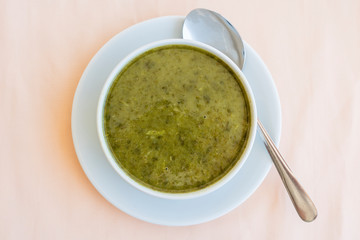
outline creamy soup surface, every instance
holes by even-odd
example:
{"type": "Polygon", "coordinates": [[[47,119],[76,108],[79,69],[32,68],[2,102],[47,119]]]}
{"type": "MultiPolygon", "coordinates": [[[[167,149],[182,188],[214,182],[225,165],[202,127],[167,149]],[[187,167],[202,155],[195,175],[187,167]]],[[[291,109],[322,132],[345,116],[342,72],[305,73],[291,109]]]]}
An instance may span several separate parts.
{"type": "Polygon", "coordinates": [[[187,46],[176,45],[157,48],[145,53],[133,60],[117,77],[110,90],[105,104],[104,119],[105,135],[112,152],[121,168],[125,170],[133,179],[142,184],[153,189],[165,192],[189,192],[203,188],[215,182],[227,173],[236,162],[243,150],[249,135],[250,123],[251,118],[248,98],[236,74],[219,59],[199,49],[187,46]]]}

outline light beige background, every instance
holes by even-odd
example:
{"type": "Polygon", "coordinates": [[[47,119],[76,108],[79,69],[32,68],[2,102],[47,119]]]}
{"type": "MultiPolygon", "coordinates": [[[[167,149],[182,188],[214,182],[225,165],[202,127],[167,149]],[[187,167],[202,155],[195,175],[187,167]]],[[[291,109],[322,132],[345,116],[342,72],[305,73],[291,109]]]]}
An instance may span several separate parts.
{"type": "Polygon", "coordinates": [[[151,0],[147,1],[133,0],[64,0],[60,1],[38,0],[0,0],[0,234],[0,239],[230,239],[360,239],[359,226],[360,204],[360,140],[360,2],[356,0],[296,0],[292,1],[242,0],[173,0],[151,0]],[[228,214],[211,222],[188,227],[167,227],[155,225],[136,219],[118,210],[104,199],[89,182],[78,161],[74,150],[71,133],[71,110],[74,93],[83,71],[94,54],[113,36],[127,27],[144,20],[165,15],[185,15],[192,9],[199,7],[209,8],[226,16],[261,56],[269,68],[275,80],[281,100],[283,117],[283,128],[280,148],[293,170],[317,205],[320,216],[312,223],[303,223],[298,217],[274,168],[257,191],[242,205],[228,214]]]}

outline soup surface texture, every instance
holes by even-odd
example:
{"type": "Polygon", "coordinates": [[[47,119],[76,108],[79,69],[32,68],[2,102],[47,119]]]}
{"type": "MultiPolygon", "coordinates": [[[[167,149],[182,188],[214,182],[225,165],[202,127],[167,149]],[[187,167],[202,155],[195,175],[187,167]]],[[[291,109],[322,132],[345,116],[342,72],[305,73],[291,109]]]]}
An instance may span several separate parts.
{"type": "Polygon", "coordinates": [[[250,123],[251,116],[248,98],[236,74],[224,63],[216,57],[200,49],[182,45],[171,45],[157,48],[149,51],[138,57],[126,66],[119,74],[111,87],[106,100],[104,112],[104,125],[107,142],[120,167],[124,170],[136,181],[155,190],[174,193],[189,192],[203,188],[215,182],[227,173],[237,161],[243,151],[249,135],[250,123]]]}

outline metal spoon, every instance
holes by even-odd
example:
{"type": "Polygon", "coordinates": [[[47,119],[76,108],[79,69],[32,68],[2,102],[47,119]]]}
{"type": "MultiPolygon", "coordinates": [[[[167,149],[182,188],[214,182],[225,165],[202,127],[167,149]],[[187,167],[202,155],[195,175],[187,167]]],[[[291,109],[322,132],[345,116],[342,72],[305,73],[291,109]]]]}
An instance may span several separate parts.
{"type": "MultiPolygon", "coordinates": [[[[186,16],[183,27],[183,38],[202,42],[214,47],[221,51],[231,59],[242,69],[245,61],[245,51],[242,39],[234,27],[223,17],[218,13],[205,9],[195,9],[186,16]]],[[[280,175],[295,208],[301,219],[307,222],[313,221],[317,216],[317,211],[315,205],[294,176],[292,172],[259,119],[257,121],[259,129],[263,136],[264,143],[278,172],[280,175]]]]}

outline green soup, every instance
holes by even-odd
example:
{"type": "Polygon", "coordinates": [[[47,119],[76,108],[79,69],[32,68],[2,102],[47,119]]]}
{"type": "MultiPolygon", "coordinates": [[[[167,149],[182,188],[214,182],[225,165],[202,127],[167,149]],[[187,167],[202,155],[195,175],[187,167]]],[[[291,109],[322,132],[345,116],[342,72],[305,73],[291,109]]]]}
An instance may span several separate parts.
{"type": "Polygon", "coordinates": [[[171,45],[154,49],[143,54],[127,65],[119,74],[111,87],[106,100],[104,112],[104,126],[107,142],[120,167],[139,183],[158,191],[178,193],[194,191],[205,187],[215,182],[226,174],[234,165],[243,151],[249,135],[251,118],[249,101],[244,89],[235,73],[224,63],[216,57],[198,48],[180,45],[171,45]]]}

